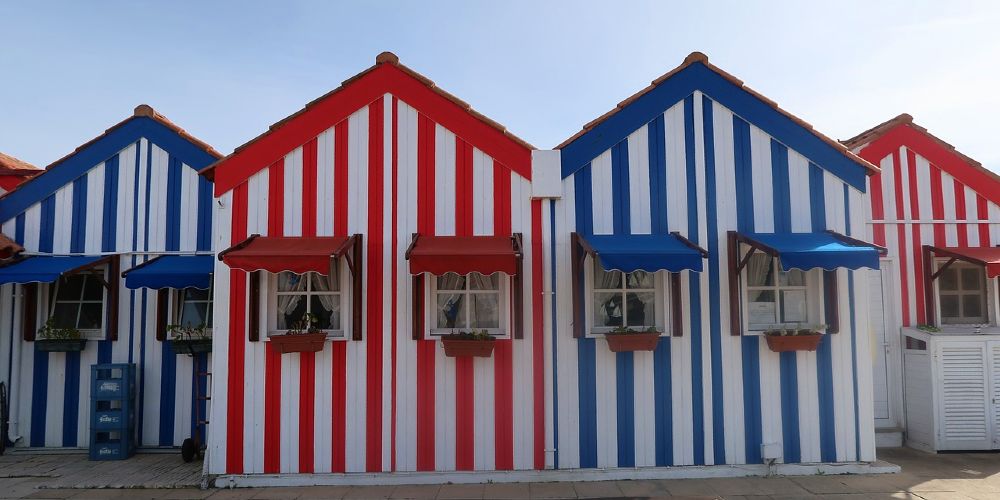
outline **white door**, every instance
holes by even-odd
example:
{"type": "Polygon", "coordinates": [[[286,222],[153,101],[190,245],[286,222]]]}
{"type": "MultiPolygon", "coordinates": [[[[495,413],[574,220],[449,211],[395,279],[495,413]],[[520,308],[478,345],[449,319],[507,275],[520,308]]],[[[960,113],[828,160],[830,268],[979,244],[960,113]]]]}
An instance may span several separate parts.
{"type": "Polygon", "coordinates": [[[941,397],[938,410],[938,423],[937,427],[939,450],[984,450],[993,448],[993,410],[990,404],[992,389],[988,374],[990,361],[986,342],[945,342],[939,342],[936,362],[938,367],[937,374],[941,397]]]}
{"type": "Polygon", "coordinates": [[[898,357],[898,330],[895,326],[895,316],[891,296],[893,284],[890,261],[881,261],[880,270],[869,272],[870,302],[870,327],[872,343],[873,371],[873,397],[875,424],[877,428],[892,428],[898,426],[893,409],[897,406],[892,402],[902,388],[892,382],[900,379],[893,376],[893,371],[898,365],[894,362],[898,357]]]}
{"type": "Polygon", "coordinates": [[[990,415],[992,422],[992,449],[1000,449],[1000,341],[988,342],[989,360],[989,384],[990,396],[989,407],[991,408],[990,415]]]}

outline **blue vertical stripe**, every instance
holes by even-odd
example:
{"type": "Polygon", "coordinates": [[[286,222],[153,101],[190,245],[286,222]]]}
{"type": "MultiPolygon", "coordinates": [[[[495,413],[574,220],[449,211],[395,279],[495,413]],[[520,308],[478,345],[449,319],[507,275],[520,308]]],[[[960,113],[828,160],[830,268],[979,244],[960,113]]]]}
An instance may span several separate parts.
{"type": "Polygon", "coordinates": [[[86,234],[86,212],[88,192],[87,187],[87,175],[74,180],[72,184],[72,203],[70,235],[70,253],[81,253],[85,252],[86,234]]]}
{"type": "Polygon", "coordinates": [[[652,234],[668,234],[667,200],[666,177],[667,179],[664,118],[661,114],[648,124],[647,129],[649,181],[650,195],[651,229],[652,234]]]}
{"type": "MultiPolygon", "coordinates": [[[[139,443],[143,442],[143,438],[145,399],[145,374],[146,352],[146,322],[141,320],[139,331],[139,382],[138,413],[137,422],[139,443]]],[[[145,168],[146,173],[144,190],[145,194],[145,204],[143,208],[144,226],[144,235],[143,250],[148,252],[149,248],[150,203],[152,162],[152,143],[148,143],[145,168]]],[[[148,291],[144,288],[141,292],[141,305],[140,310],[142,318],[147,318],[148,291]]],[[[143,262],[148,259],[148,254],[142,258],[143,262]]],[[[135,209],[138,213],[138,205],[135,209]]],[[[140,177],[137,172],[136,177],[140,177]]],[[[140,168],[144,167],[136,165],[140,168]]]]}
{"type": "Polygon", "coordinates": [[[198,224],[198,229],[197,250],[202,251],[211,251],[212,221],[212,204],[213,200],[212,185],[208,180],[201,176],[198,176],[198,206],[197,210],[198,224]]]}
{"type": "MultiPolygon", "coordinates": [[[[597,438],[596,371],[595,342],[593,338],[577,338],[578,360],[579,439],[580,455],[580,467],[587,468],[597,467],[597,438]]],[[[577,231],[587,235],[592,234],[592,202],[591,169],[589,164],[574,175],[576,208],[575,215],[577,231]]],[[[575,276],[577,286],[585,287],[584,276],[575,276]]],[[[587,311],[581,311],[581,317],[574,318],[574,321],[585,321],[587,311]]]]}
{"type": "Polygon", "coordinates": [[[22,213],[16,216],[15,223],[15,241],[19,244],[23,246],[25,242],[25,215],[26,214],[22,213]]]}
{"type": "MultiPolygon", "coordinates": [[[[761,463],[762,428],[761,409],[761,395],[759,361],[759,340],[757,336],[746,335],[741,338],[742,346],[743,403],[745,459],[747,463],[761,463]]],[[[748,123],[734,115],[733,120],[735,181],[737,209],[737,229],[742,232],[754,232],[752,159],[750,141],[750,129],[748,123]]],[[[741,321],[741,318],[731,318],[731,321],[741,321]]]]}
{"type": "MultiPolygon", "coordinates": [[[[132,237],[131,250],[134,252],[138,250],[138,204],[140,188],[139,181],[139,170],[141,167],[141,140],[135,144],[135,166],[134,179],[132,191],[133,201],[132,205],[133,209],[131,231],[132,237]]],[[[128,362],[133,364],[134,360],[135,334],[135,321],[128,321],[129,329],[128,362]]],[[[129,311],[129,318],[135,318],[135,308],[136,290],[130,290],[129,311]]],[[[130,267],[134,267],[138,262],[136,256],[132,254],[130,267]]],[[[140,427],[139,432],[139,442],[141,443],[142,431],[140,427]]]]}
{"type": "MultiPolygon", "coordinates": [[[[690,320],[692,391],[693,452],[695,465],[705,465],[705,451],[703,373],[701,315],[700,275],[689,272],[690,308],[690,320]]],[[[684,130],[686,162],[687,212],[688,224],[686,237],[698,244],[699,225],[698,220],[698,202],[695,141],[694,110],[694,99],[693,95],[684,99],[684,130]]]]}
{"type": "MultiPolygon", "coordinates": [[[[163,446],[169,446],[173,444],[174,438],[174,410],[176,402],[176,380],[177,376],[176,357],[169,342],[161,342],[161,353],[160,398],[159,405],[160,413],[159,444],[163,446]]],[[[180,249],[180,230],[182,195],[182,172],[183,166],[177,157],[170,155],[168,159],[167,172],[166,220],[165,249],[169,251],[176,251],[180,249]]],[[[165,321],[165,318],[158,318],[159,321],[165,321]]]]}
{"type": "MultiPolygon", "coordinates": [[[[65,357],[65,385],[62,420],[62,445],[68,447],[77,446],[78,442],[79,396],[81,360],[79,352],[66,352],[65,357]]],[[[70,240],[70,253],[85,253],[86,233],[86,211],[88,194],[87,183],[87,176],[82,176],[72,181],[72,190],[70,240]]]]}
{"type": "Polygon", "coordinates": [[[168,159],[167,176],[167,183],[166,187],[167,193],[166,200],[165,249],[168,251],[176,251],[180,249],[180,232],[181,210],[182,198],[181,194],[182,188],[182,166],[179,159],[171,155],[168,159]]]}
{"type": "MultiPolygon", "coordinates": [[[[855,308],[855,297],[854,278],[855,272],[848,269],[849,305],[851,330],[852,360],[852,375],[855,433],[855,459],[860,461],[860,432],[859,409],[858,364],[857,351],[857,334],[855,308]]],[[[846,234],[850,235],[852,234],[849,192],[849,186],[845,183],[843,187],[843,194],[845,210],[845,222],[846,234]]]]}
{"type": "Polygon", "coordinates": [[[721,354],[722,333],[721,320],[721,294],[719,278],[719,256],[723,254],[719,247],[718,236],[718,207],[715,156],[713,100],[703,96],[702,103],[705,166],[706,202],[707,243],[709,254],[708,262],[710,337],[711,352],[713,444],[714,464],[725,464],[725,398],[723,390],[723,374],[721,354]]]}
{"type": "MultiPolygon", "coordinates": [[[[45,440],[45,429],[47,418],[47,405],[49,353],[37,350],[37,344],[34,351],[32,389],[31,428],[30,444],[34,447],[44,446],[45,440]]],[[[55,210],[55,196],[51,195],[42,200],[40,206],[39,251],[43,253],[53,253],[55,210]]]]}
{"type": "Polygon", "coordinates": [[[552,359],[552,396],[553,418],[553,469],[559,469],[559,432],[558,365],[558,330],[557,285],[556,224],[556,200],[550,200],[550,245],[551,299],[552,359]]]}
{"type": "Polygon", "coordinates": [[[634,359],[634,352],[621,352],[616,354],[617,402],[617,466],[622,467],[635,467],[635,434],[634,359]]]}
{"type": "MultiPolygon", "coordinates": [[[[117,154],[105,161],[104,176],[102,218],[102,229],[101,252],[112,252],[116,250],[117,242],[117,226],[119,183],[119,156],[117,154]]],[[[103,364],[112,362],[112,340],[99,340],[98,345],[98,351],[97,362],[103,364]]]]}
{"type": "Polygon", "coordinates": [[[55,196],[51,195],[41,201],[39,222],[40,226],[39,233],[39,253],[53,253],[54,230],[55,214],[55,196]]]}
{"type": "Polygon", "coordinates": [[[626,139],[613,146],[611,155],[613,211],[613,234],[630,234],[630,201],[628,140],[626,139]]]}
{"type": "Polygon", "coordinates": [[[673,424],[672,393],[671,345],[669,341],[663,340],[657,344],[654,354],[654,407],[655,449],[655,465],[660,466],[674,466],[673,451],[673,424]]]}
{"type": "MultiPolygon", "coordinates": [[[[786,463],[801,462],[800,432],[797,369],[797,352],[784,352],[779,355],[780,400],[783,443],[783,458],[786,463]]],[[[788,232],[792,231],[791,218],[791,200],[788,157],[788,148],[772,138],[770,142],[775,232],[788,232]]]]}
{"type": "MultiPolygon", "coordinates": [[[[832,358],[832,351],[831,346],[832,336],[825,334],[817,349],[817,377],[819,412],[820,442],[821,461],[826,462],[836,461],[836,439],[832,358]]],[[[823,176],[823,171],[815,165],[810,164],[809,179],[810,202],[812,231],[823,231],[826,227],[825,194],[823,176]]]]}

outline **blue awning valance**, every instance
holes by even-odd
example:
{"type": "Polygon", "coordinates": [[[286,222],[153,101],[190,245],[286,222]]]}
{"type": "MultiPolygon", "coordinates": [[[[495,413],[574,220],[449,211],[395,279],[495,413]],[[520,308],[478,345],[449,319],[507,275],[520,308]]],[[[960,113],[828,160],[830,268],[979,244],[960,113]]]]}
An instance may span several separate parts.
{"type": "Polygon", "coordinates": [[[157,289],[164,288],[193,288],[206,289],[210,288],[215,259],[211,255],[197,256],[189,256],[170,255],[157,257],[126,271],[122,274],[125,279],[125,286],[130,289],[145,288],[157,289]]]}
{"type": "Polygon", "coordinates": [[[778,258],[783,270],[797,269],[806,270],[817,268],[832,270],[839,268],[845,268],[854,270],[862,268],[879,269],[879,255],[886,253],[884,248],[831,231],[803,233],[737,233],[738,241],[778,258]]]}
{"type": "Polygon", "coordinates": [[[48,283],[56,281],[61,275],[93,266],[108,258],[101,256],[33,256],[19,260],[0,268],[0,284],[17,283],[31,283],[35,282],[48,283]]]}
{"type": "Polygon", "coordinates": [[[583,250],[598,259],[605,269],[629,272],[640,270],[651,272],[662,270],[673,272],[687,270],[700,272],[703,268],[703,258],[707,256],[707,252],[677,233],[670,234],[622,235],[593,235],[585,236],[577,235],[578,243],[583,250]]]}

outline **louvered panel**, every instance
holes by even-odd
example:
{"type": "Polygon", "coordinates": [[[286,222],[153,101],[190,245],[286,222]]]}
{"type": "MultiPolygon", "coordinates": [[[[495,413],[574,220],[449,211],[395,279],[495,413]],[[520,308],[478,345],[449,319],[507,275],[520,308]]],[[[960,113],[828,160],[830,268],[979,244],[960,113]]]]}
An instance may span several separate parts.
{"type": "Polygon", "coordinates": [[[1000,416],[1000,343],[992,342],[989,345],[991,360],[990,381],[989,379],[991,393],[989,403],[992,408],[991,415],[993,419],[993,436],[992,445],[993,449],[1000,449],[1000,416]]]}
{"type": "Polygon", "coordinates": [[[939,430],[941,442],[940,449],[988,449],[992,443],[989,398],[990,387],[987,383],[988,363],[987,355],[984,344],[974,344],[942,343],[939,353],[939,370],[941,397],[941,424],[939,430]]]}

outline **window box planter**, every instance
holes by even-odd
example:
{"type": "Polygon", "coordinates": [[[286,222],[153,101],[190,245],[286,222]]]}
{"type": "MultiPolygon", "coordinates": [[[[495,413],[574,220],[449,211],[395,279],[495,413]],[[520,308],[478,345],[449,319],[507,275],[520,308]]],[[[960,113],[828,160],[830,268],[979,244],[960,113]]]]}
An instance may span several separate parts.
{"type": "Polygon", "coordinates": [[[446,356],[451,357],[491,357],[495,346],[495,339],[485,331],[479,332],[461,332],[443,336],[441,340],[446,356]]]}
{"type": "Polygon", "coordinates": [[[212,350],[212,338],[204,338],[202,339],[174,339],[170,340],[171,346],[175,354],[179,354],[194,355],[211,352],[212,350]]]}
{"type": "Polygon", "coordinates": [[[823,334],[816,331],[808,330],[800,330],[794,334],[788,335],[782,335],[776,332],[765,332],[765,338],[770,350],[776,352],[815,351],[822,339],[823,334]]]}
{"type": "Polygon", "coordinates": [[[639,332],[629,331],[624,332],[610,332],[605,335],[610,351],[617,352],[652,351],[656,349],[661,336],[660,332],[652,331],[639,332]]]}
{"type": "Polygon", "coordinates": [[[85,350],[87,339],[37,339],[35,342],[37,350],[41,352],[79,352],[85,350]]]}
{"type": "Polygon", "coordinates": [[[318,352],[323,350],[327,336],[325,332],[317,332],[315,333],[298,333],[277,335],[273,335],[268,339],[272,343],[272,347],[282,354],[298,352],[318,352]]]}

